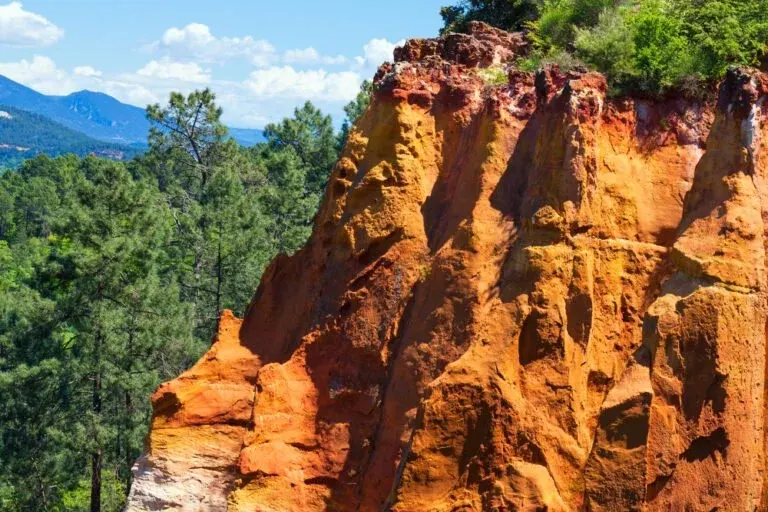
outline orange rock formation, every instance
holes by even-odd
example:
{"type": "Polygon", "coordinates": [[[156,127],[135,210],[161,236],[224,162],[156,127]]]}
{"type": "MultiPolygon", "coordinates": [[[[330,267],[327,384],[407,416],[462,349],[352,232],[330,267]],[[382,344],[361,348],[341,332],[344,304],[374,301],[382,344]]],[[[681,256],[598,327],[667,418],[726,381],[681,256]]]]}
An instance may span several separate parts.
{"type": "Polygon", "coordinates": [[[757,72],[734,71],[723,81],[716,104],[607,98],[604,78],[591,72],[517,72],[510,65],[525,49],[525,39],[477,24],[471,34],[408,42],[377,75],[374,102],[355,128],[333,174],[310,241],[296,256],[277,258],[266,273],[243,323],[225,313],[211,351],[193,368],[154,394],[155,413],[146,455],[137,463],[128,510],[331,511],[467,511],[768,510],[766,475],[766,329],[765,222],[768,215],[766,78],[757,72]],[[486,84],[485,78],[502,70],[510,74],[507,85],[486,84]]]}

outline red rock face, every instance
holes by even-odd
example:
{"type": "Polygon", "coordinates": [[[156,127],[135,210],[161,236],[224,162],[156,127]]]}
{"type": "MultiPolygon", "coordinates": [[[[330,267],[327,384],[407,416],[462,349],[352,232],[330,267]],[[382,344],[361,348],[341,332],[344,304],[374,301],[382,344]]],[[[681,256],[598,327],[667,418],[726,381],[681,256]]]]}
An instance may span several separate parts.
{"type": "Polygon", "coordinates": [[[536,75],[515,71],[511,64],[526,47],[523,37],[476,24],[472,35],[409,41],[377,75],[374,102],[354,130],[332,177],[310,241],[296,256],[279,258],[270,266],[242,323],[225,314],[213,348],[193,369],[157,390],[147,454],[137,464],[128,510],[333,511],[600,510],[766,510],[765,462],[766,335],[765,230],[768,199],[765,115],[766,79],[758,72],[734,71],[723,82],[717,104],[607,98],[605,80],[597,74],[547,70],[536,75]],[[508,72],[507,85],[486,84],[486,77],[508,72]]]}

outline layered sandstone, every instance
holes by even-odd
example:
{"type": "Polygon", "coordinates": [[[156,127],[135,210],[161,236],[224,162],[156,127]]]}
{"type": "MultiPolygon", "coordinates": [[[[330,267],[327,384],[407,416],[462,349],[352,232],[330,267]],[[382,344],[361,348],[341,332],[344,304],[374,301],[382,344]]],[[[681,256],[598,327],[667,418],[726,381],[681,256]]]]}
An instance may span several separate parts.
{"type": "Polygon", "coordinates": [[[768,201],[765,115],[766,78],[757,72],[733,71],[721,84],[718,101],[611,99],[601,75],[548,69],[535,75],[516,71],[513,64],[526,49],[525,38],[475,24],[472,34],[408,42],[377,75],[374,102],[355,128],[331,178],[311,239],[297,255],[277,258],[266,273],[242,324],[226,313],[212,349],[193,369],[160,388],[153,398],[155,414],[146,454],[137,464],[128,510],[332,511],[629,510],[768,510],[765,476],[766,322],[765,231],[768,201]],[[509,73],[506,85],[485,83],[491,73],[509,73]]]}

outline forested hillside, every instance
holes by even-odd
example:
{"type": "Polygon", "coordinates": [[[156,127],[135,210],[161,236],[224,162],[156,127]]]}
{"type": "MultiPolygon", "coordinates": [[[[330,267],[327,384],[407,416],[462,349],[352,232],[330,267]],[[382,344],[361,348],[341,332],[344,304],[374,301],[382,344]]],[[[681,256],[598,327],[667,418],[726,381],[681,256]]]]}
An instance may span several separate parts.
{"type": "MultiPolygon", "coordinates": [[[[168,105],[151,107],[148,112],[152,125],[147,153],[127,163],[92,157],[37,157],[0,177],[0,404],[0,511],[89,510],[93,499],[104,512],[122,509],[133,462],[140,455],[149,422],[149,395],[161,381],[174,377],[194,362],[209,344],[219,313],[227,307],[242,315],[268,262],[278,253],[292,253],[305,241],[343,135],[335,133],[331,119],[307,102],[293,117],[266,128],[267,142],[246,149],[229,139],[213,94],[206,90],[185,96],[173,94],[168,105]]],[[[368,100],[367,91],[346,111],[359,114],[368,100]]]]}
{"type": "Polygon", "coordinates": [[[24,111],[13,107],[0,105],[0,168],[16,168],[25,160],[41,154],[56,156],[71,153],[80,156],[93,154],[115,160],[127,160],[142,152],[138,148],[96,140],[52,121],[44,116],[24,111]]]}
{"type": "Polygon", "coordinates": [[[28,87],[0,75],[0,104],[9,105],[30,112],[44,116],[71,129],[96,139],[127,144],[146,141],[147,122],[142,109],[121,103],[108,95],[86,91],[81,91],[65,96],[51,96],[42,94],[28,87]]]}

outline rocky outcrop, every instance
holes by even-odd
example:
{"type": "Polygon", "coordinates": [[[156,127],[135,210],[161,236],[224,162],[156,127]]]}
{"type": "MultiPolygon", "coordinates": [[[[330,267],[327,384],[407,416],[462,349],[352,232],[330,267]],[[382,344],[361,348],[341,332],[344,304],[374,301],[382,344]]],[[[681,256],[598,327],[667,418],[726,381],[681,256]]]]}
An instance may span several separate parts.
{"type": "Polygon", "coordinates": [[[408,42],[377,75],[374,102],[357,125],[333,173],[309,243],[295,256],[277,258],[267,271],[242,323],[225,313],[212,350],[190,371],[159,389],[153,398],[155,414],[145,456],[137,464],[128,510],[333,511],[606,510],[766,510],[766,332],[765,231],[768,200],[765,115],[766,78],[758,72],[732,71],[722,83],[716,104],[677,100],[610,99],[601,75],[550,69],[534,74],[516,71],[513,63],[526,48],[525,38],[476,24],[471,34],[408,42]],[[506,85],[486,84],[489,75],[507,73],[506,85]]]}

